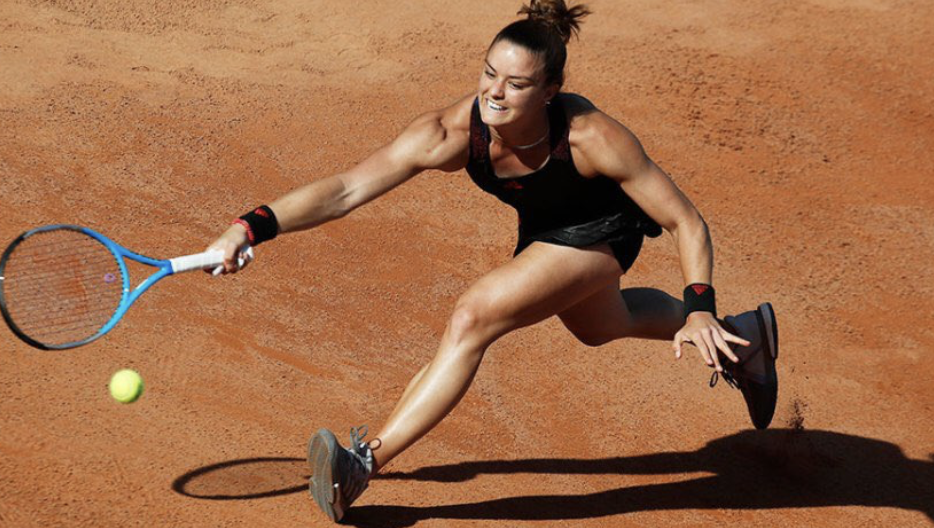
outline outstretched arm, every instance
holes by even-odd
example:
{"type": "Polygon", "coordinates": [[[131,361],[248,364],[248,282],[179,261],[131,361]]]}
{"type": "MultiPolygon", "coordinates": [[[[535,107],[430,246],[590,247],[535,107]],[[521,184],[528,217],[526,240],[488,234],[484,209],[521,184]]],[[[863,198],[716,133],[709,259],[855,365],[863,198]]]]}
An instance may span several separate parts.
{"type": "MultiPolygon", "coordinates": [[[[316,181],[289,192],[269,204],[278,222],[279,234],[308,229],[344,216],[364,204],[382,195],[426,169],[457,170],[466,165],[467,135],[461,131],[463,101],[447,109],[425,114],[417,118],[393,141],[377,150],[351,169],[316,181]]],[[[245,227],[235,223],[209,247],[225,250],[225,272],[237,272],[236,254],[249,242],[245,227]]]]}
{"type": "MultiPolygon", "coordinates": [[[[345,215],[403,183],[424,170],[433,169],[456,170],[460,168],[457,157],[462,148],[445,127],[443,112],[433,112],[419,117],[411,124],[392,142],[378,149],[357,165],[349,170],[309,184],[288,193],[270,204],[279,222],[280,233],[284,233],[308,229],[345,215]]],[[[466,139],[462,145],[466,149],[466,139]]]]}
{"type": "MultiPolygon", "coordinates": [[[[678,252],[685,285],[700,283],[711,285],[713,272],[713,248],[708,228],[699,212],[662,169],[648,157],[637,138],[625,127],[599,111],[594,111],[587,114],[578,130],[576,145],[582,156],[582,161],[596,172],[616,180],[627,194],[654,220],[671,234],[678,252]]],[[[686,342],[694,343],[708,365],[722,371],[717,354],[718,349],[731,360],[739,361],[726,342],[748,345],[747,341],[724,330],[711,312],[697,312],[690,313],[684,326],[675,336],[673,347],[677,357],[681,356],[681,345],[686,342]]]]}

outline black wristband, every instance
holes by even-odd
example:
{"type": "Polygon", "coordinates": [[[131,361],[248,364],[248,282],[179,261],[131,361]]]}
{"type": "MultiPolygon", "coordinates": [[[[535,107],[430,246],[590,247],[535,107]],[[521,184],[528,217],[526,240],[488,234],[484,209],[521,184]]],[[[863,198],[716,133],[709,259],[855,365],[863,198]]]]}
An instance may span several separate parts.
{"type": "Polygon", "coordinates": [[[711,312],[715,318],[716,315],[715,290],[711,285],[700,283],[695,283],[687,286],[684,290],[684,314],[686,318],[691,313],[697,311],[711,312]]]}
{"type": "Polygon", "coordinates": [[[251,245],[255,246],[265,241],[273,239],[277,236],[279,229],[278,223],[274,213],[268,206],[263,205],[240,217],[239,220],[246,224],[247,230],[251,245]]]}

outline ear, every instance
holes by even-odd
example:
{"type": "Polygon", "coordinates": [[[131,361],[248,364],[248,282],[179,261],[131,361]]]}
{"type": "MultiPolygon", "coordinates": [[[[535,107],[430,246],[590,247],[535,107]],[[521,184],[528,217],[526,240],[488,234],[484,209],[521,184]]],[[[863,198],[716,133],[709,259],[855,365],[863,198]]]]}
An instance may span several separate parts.
{"type": "Polygon", "coordinates": [[[550,84],[546,89],[545,94],[545,98],[546,104],[550,103],[558,93],[560,90],[560,86],[557,84],[550,84]]]}

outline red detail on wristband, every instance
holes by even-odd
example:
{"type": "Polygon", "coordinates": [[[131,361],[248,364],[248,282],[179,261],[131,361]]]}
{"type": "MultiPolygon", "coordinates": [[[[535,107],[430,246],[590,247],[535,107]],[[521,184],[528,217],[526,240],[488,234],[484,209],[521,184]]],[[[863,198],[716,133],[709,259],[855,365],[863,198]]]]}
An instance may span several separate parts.
{"type": "Polygon", "coordinates": [[[691,287],[697,295],[701,295],[707,291],[710,287],[709,285],[701,284],[693,284],[695,285],[691,285],[691,287]]]}
{"type": "Polygon", "coordinates": [[[238,224],[242,226],[246,229],[247,236],[250,243],[254,244],[255,239],[254,234],[248,222],[240,218],[236,218],[231,224],[238,224]]]}
{"type": "Polygon", "coordinates": [[[261,208],[258,208],[254,210],[254,214],[256,214],[269,219],[269,215],[266,210],[261,208]]]}

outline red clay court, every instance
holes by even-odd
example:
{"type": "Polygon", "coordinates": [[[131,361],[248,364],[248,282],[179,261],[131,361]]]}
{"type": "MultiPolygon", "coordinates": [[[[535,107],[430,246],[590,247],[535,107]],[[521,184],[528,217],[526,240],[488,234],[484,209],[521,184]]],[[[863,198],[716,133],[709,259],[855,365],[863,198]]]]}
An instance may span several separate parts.
{"type": "MultiPolygon", "coordinates": [[[[770,430],[753,432],[740,394],[723,384],[708,389],[709,372],[695,352],[677,363],[665,342],[623,340],[595,349],[580,344],[554,319],[503,338],[489,350],[472,389],[450,418],[396,461],[351,510],[349,525],[378,527],[523,526],[931,526],[934,522],[934,144],[934,3],[918,0],[655,2],[593,0],[579,40],[571,42],[567,91],[581,93],[632,129],[704,215],[715,239],[718,304],[723,313],[747,310],[768,299],[776,308],[782,333],[779,406],[770,430]]],[[[313,431],[325,426],[345,437],[350,427],[385,419],[410,377],[432,356],[456,296],[482,274],[510,258],[515,240],[515,213],[473,186],[465,173],[428,172],[343,220],[257,248],[257,261],[242,274],[217,279],[198,273],[167,280],[143,297],[113,332],[92,345],[66,352],[38,352],[0,328],[0,526],[324,526],[307,490],[306,442],[313,431]],[[131,367],[145,378],[147,393],[134,405],[115,404],[106,391],[110,374],[131,367]]],[[[168,257],[202,250],[236,214],[361,160],[419,114],[475,90],[487,44],[520,6],[519,0],[441,2],[209,1],[5,0],[0,9],[0,245],[31,227],[53,223],[83,224],[149,256],[168,257]]],[[[683,287],[675,249],[667,235],[650,241],[622,286],[653,286],[676,294],[683,287]]]]}

